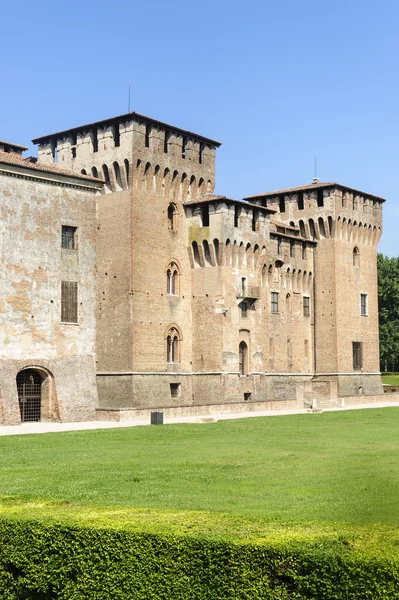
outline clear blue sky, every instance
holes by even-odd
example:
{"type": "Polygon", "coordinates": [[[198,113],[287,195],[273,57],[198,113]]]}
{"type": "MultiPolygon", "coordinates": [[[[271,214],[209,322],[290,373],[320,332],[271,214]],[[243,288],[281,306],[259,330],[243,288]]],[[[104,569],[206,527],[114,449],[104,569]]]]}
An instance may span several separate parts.
{"type": "Polygon", "coordinates": [[[74,1],[25,1],[2,4],[1,34],[3,57],[0,79],[0,138],[28,145],[31,138],[126,112],[128,84],[131,80],[131,109],[223,142],[217,161],[217,192],[239,198],[254,193],[311,182],[314,172],[314,158],[317,154],[318,175],[322,181],[335,181],[386,197],[383,238],[378,250],[393,257],[399,255],[396,232],[399,215],[397,195],[399,83],[398,79],[399,3],[394,0],[279,0],[202,0],[198,2],[175,0],[120,1],[88,0],[74,1]]]}

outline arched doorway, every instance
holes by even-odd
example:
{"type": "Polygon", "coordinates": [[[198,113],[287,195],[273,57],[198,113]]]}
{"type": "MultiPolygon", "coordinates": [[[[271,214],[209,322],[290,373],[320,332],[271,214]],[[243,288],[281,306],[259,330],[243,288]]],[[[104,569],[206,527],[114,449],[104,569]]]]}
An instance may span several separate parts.
{"type": "Polygon", "coordinates": [[[17,384],[18,398],[21,418],[21,422],[37,422],[41,420],[41,409],[42,395],[41,391],[42,385],[42,378],[38,371],[34,369],[26,369],[18,373],[16,380],[17,384]]]}
{"type": "Polygon", "coordinates": [[[247,375],[248,373],[248,349],[247,344],[243,341],[242,341],[239,346],[239,370],[241,375],[247,375]]]}

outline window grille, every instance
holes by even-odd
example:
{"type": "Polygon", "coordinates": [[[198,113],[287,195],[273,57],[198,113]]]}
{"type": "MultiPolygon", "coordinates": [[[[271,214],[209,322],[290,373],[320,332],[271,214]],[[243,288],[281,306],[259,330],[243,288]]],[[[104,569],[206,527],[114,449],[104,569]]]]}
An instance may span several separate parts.
{"type": "Polygon", "coordinates": [[[303,296],[303,315],[306,316],[310,316],[310,297],[307,296],[303,296]]]}
{"type": "Polygon", "coordinates": [[[367,316],[368,312],[367,308],[367,294],[360,294],[360,310],[361,316],[367,316]]]}
{"type": "Polygon", "coordinates": [[[64,249],[77,249],[77,241],[76,237],[77,229],[76,227],[68,226],[62,226],[62,234],[61,247],[64,249]]]}
{"type": "Polygon", "coordinates": [[[38,422],[41,418],[41,378],[38,372],[32,369],[25,369],[18,374],[16,379],[20,413],[21,417],[21,422],[38,422]]]}
{"type": "Polygon", "coordinates": [[[279,296],[278,292],[271,292],[271,312],[273,313],[277,313],[279,312],[279,308],[278,303],[279,296]]]}
{"type": "Polygon", "coordinates": [[[363,365],[363,343],[361,342],[352,342],[353,362],[353,370],[355,371],[359,371],[362,369],[363,365]]]}
{"type": "Polygon", "coordinates": [[[61,281],[61,322],[72,323],[78,323],[78,286],[77,282],[61,281]]]}

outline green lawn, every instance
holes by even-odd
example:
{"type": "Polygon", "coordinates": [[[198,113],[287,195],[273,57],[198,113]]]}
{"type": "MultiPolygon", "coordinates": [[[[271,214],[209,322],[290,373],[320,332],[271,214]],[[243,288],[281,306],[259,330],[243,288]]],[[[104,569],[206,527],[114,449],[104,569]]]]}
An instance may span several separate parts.
{"type": "Polygon", "coordinates": [[[381,377],[382,381],[383,384],[394,385],[396,386],[397,384],[399,387],[399,377],[398,375],[394,375],[388,376],[386,375],[381,377]]]}
{"type": "Polygon", "coordinates": [[[280,520],[310,520],[336,522],[399,524],[399,408],[389,408],[302,415],[254,418],[199,425],[173,425],[35,435],[0,437],[0,495],[13,495],[25,500],[45,498],[97,505],[217,511],[246,516],[260,516],[280,520]]]}

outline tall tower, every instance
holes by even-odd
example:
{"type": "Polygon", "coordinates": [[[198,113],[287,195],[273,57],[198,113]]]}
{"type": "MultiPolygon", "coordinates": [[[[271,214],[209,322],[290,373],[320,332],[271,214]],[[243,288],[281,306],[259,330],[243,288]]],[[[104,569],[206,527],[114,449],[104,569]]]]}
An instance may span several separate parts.
{"type": "Polygon", "coordinates": [[[191,400],[191,380],[186,376],[179,377],[177,385],[176,373],[189,373],[192,369],[191,308],[191,281],[183,203],[215,188],[215,150],[221,143],[132,112],[124,115],[34,139],[39,146],[39,159],[43,162],[56,162],[61,166],[101,178],[104,182],[103,194],[97,200],[97,365],[100,406],[111,408],[167,405],[175,395],[191,400]]]}
{"type": "Polygon", "coordinates": [[[258,195],[246,199],[252,201],[263,199],[267,205],[276,210],[281,221],[298,226],[302,236],[316,241],[314,272],[314,306],[315,316],[314,339],[315,352],[313,388],[315,397],[337,397],[361,395],[377,395],[383,393],[379,369],[378,310],[376,248],[381,235],[383,199],[336,183],[319,183],[316,179],[313,184],[258,195]]]}

